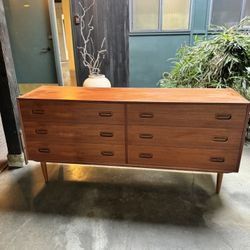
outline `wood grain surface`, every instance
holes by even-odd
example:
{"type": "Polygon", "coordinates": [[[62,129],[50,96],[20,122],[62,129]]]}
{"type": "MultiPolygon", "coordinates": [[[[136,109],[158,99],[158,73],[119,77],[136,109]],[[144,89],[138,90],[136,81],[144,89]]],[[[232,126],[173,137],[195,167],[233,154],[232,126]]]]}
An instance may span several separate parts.
{"type": "Polygon", "coordinates": [[[100,103],[78,102],[51,101],[41,100],[20,100],[20,107],[22,111],[22,116],[24,121],[30,121],[60,123],[68,123],[95,124],[124,124],[124,105],[119,103],[100,103]]]}
{"type": "Polygon", "coordinates": [[[234,149],[238,149],[241,141],[241,130],[233,129],[206,128],[180,127],[154,126],[147,126],[130,125],[128,128],[128,145],[163,146],[174,147],[201,148],[234,149]]]}
{"type": "Polygon", "coordinates": [[[33,122],[25,121],[24,123],[26,134],[26,140],[30,142],[37,142],[54,143],[54,142],[66,144],[70,144],[87,143],[91,142],[93,144],[112,144],[123,145],[125,144],[124,131],[124,126],[120,125],[109,125],[97,124],[93,126],[93,124],[67,124],[59,123],[33,122]]]}
{"type": "Polygon", "coordinates": [[[19,98],[19,102],[27,150],[29,159],[44,162],[85,163],[104,165],[116,165],[183,170],[210,171],[221,173],[238,171],[244,139],[245,127],[249,110],[249,102],[231,89],[154,89],[114,88],[108,89],[98,88],[49,87],[41,87],[19,98]]]}
{"type": "Polygon", "coordinates": [[[220,104],[215,105],[203,104],[196,105],[198,104],[167,104],[169,105],[161,104],[127,104],[128,116],[128,124],[147,125],[159,125],[163,126],[186,127],[199,127],[208,128],[212,127],[217,128],[233,128],[243,129],[245,122],[245,118],[247,106],[245,105],[220,104]]]}
{"type": "MultiPolygon", "coordinates": [[[[107,50],[107,54],[105,55],[105,59],[101,66],[101,71],[111,82],[112,86],[119,87],[127,87],[129,80],[129,0],[124,0],[120,1],[114,0],[95,0],[95,5],[86,12],[86,22],[88,22],[93,15],[93,24],[94,28],[92,32],[92,40],[97,51],[100,47],[104,37],[106,38],[105,47],[107,50]]],[[[79,47],[83,46],[83,40],[81,37],[80,25],[76,25],[73,20],[72,24],[73,32],[73,39],[75,54],[76,70],[78,86],[82,86],[83,81],[88,77],[88,70],[83,66],[81,57],[79,47]]],[[[76,1],[70,1],[72,17],[79,15],[82,13],[79,3],[80,1],[84,7],[90,6],[93,0],[80,0],[76,1]]]]}
{"type": "Polygon", "coordinates": [[[187,89],[181,88],[177,89],[173,88],[172,89],[162,88],[92,88],[70,87],[48,86],[42,86],[18,98],[20,99],[51,100],[85,101],[86,102],[90,101],[99,102],[132,102],[139,103],[137,102],[150,103],[207,103],[214,104],[212,103],[225,104],[249,104],[249,102],[235,91],[231,89],[213,89],[199,88],[193,89],[189,88],[187,89]]]}
{"type": "Polygon", "coordinates": [[[124,145],[98,144],[85,143],[69,144],[52,143],[40,142],[28,142],[27,144],[28,154],[30,158],[36,161],[45,162],[51,162],[74,163],[81,163],[104,164],[112,163],[121,164],[125,164],[125,149],[124,145]]]}
{"type": "Polygon", "coordinates": [[[201,171],[204,169],[208,169],[221,172],[221,171],[230,172],[237,171],[237,163],[239,150],[220,150],[216,149],[182,148],[167,147],[145,146],[130,145],[128,148],[128,164],[143,165],[151,165],[160,166],[172,169],[190,169],[188,168],[195,169],[201,171]],[[221,159],[225,160],[222,162],[219,161],[221,159]]]}

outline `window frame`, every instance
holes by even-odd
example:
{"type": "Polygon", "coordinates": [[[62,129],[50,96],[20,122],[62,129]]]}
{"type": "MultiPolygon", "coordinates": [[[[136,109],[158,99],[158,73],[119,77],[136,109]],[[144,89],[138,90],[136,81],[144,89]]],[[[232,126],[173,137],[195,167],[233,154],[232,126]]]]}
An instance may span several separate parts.
{"type": "MultiPolygon", "coordinates": [[[[208,29],[209,31],[213,31],[215,30],[211,28],[211,25],[215,25],[211,23],[212,19],[213,9],[214,1],[216,0],[211,0],[209,14],[209,22],[208,29]]],[[[238,23],[244,18],[246,10],[246,1],[248,0],[242,0],[241,8],[240,13],[240,21],[239,19],[238,23]]]]}
{"type": "Polygon", "coordinates": [[[193,7],[193,0],[189,0],[189,7],[188,14],[189,12],[188,23],[188,28],[186,29],[176,29],[164,30],[162,29],[163,19],[163,0],[158,0],[159,5],[158,18],[158,29],[151,30],[149,29],[137,30],[133,30],[134,16],[133,9],[133,1],[135,0],[129,0],[129,26],[130,32],[131,34],[144,33],[166,33],[185,32],[190,32],[191,30],[192,17],[193,7]]]}

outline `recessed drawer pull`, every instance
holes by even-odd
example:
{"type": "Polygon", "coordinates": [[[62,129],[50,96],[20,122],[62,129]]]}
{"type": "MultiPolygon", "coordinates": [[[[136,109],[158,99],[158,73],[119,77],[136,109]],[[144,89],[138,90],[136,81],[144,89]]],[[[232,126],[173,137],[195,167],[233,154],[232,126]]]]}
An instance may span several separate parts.
{"type": "Polygon", "coordinates": [[[32,109],[32,114],[37,114],[41,115],[45,113],[45,111],[41,109],[34,109],[33,111],[32,109]]]}
{"type": "Polygon", "coordinates": [[[104,156],[114,156],[114,153],[111,151],[103,151],[100,153],[104,156]]]}
{"type": "Polygon", "coordinates": [[[35,132],[37,134],[48,134],[48,131],[45,129],[36,129],[35,132]]]}
{"type": "Polygon", "coordinates": [[[111,132],[100,132],[100,136],[103,137],[113,137],[113,133],[111,132]]]}
{"type": "Polygon", "coordinates": [[[102,111],[104,112],[99,112],[99,116],[104,117],[112,117],[113,116],[112,112],[108,111],[102,111]]]}
{"type": "Polygon", "coordinates": [[[230,114],[215,114],[215,118],[219,120],[230,120],[232,117],[232,115],[230,114]]]}
{"type": "Polygon", "coordinates": [[[153,154],[149,153],[140,153],[139,156],[140,158],[144,158],[148,159],[153,158],[153,154]]]}
{"type": "Polygon", "coordinates": [[[40,148],[37,150],[41,153],[50,153],[50,150],[47,148],[40,148]]]}
{"type": "Polygon", "coordinates": [[[218,142],[227,142],[228,141],[228,137],[215,137],[214,136],[213,141],[218,142]]]}
{"type": "Polygon", "coordinates": [[[140,115],[140,118],[153,118],[154,117],[153,113],[140,113],[139,117],[140,115]]]}
{"type": "Polygon", "coordinates": [[[211,157],[210,160],[212,162],[219,162],[220,163],[225,162],[225,159],[222,157],[211,157]]]}
{"type": "Polygon", "coordinates": [[[140,134],[139,137],[143,139],[152,139],[153,137],[153,135],[151,134],[140,134]]]}

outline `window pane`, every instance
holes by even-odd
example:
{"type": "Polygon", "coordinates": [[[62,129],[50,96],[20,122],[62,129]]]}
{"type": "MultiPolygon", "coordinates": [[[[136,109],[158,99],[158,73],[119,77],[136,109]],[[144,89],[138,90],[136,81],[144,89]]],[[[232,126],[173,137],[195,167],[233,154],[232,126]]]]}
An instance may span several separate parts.
{"type": "Polygon", "coordinates": [[[162,29],[165,30],[187,30],[189,27],[189,20],[190,4],[190,0],[174,0],[176,1],[170,0],[163,0],[163,18],[162,29]]]}
{"type": "Polygon", "coordinates": [[[212,12],[211,25],[227,26],[229,27],[238,24],[240,20],[241,15],[242,1],[243,0],[213,0],[213,5],[212,12]]]}
{"type": "Polygon", "coordinates": [[[244,15],[246,16],[250,16],[250,0],[246,0],[245,11],[244,15]]]}
{"type": "Polygon", "coordinates": [[[159,4],[159,0],[133,0],[133,31],[152,30],[158,30],[159,4]]]}

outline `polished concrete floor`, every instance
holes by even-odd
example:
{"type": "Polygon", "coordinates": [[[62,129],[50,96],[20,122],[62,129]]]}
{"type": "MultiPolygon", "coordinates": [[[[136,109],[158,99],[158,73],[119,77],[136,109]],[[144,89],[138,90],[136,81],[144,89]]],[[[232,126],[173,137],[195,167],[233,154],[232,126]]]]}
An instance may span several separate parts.
{"type": "Polygon", "coordinates": [[[25,168],[6,171],[0,174],[0,249],[33,249],[47,250],[51,249],[120,250],[193,249],[242,249],[250,249],[250,147],[244,149],[243,157],[239,174],[225,174],[220,195],[214,194],[215,184],[215,174],[176,173],[174,172],[116,168],[48,164],[50,180],[45,186],[38,162],[32,162],[25,168]]]}

